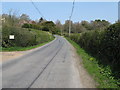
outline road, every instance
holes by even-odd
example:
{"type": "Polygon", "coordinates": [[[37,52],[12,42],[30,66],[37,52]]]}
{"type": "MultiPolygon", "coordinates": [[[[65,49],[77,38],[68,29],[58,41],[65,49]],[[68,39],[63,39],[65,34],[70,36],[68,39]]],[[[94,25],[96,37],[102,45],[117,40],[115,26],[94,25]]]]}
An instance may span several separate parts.
{"type": "Polygon", "coordinates": [[[19,58],[5,62],[2,66],[2,84],[3,88],[81,88],[85,87],[82,83],[82,81],[80,75],[79,76],[79,71],[76,65],[76,58],[72,49],[73,48],[69,42],[65,39],[63,37],[57,36],[56,35],[56,39],[52,42],[38,49],[19,58]]]}

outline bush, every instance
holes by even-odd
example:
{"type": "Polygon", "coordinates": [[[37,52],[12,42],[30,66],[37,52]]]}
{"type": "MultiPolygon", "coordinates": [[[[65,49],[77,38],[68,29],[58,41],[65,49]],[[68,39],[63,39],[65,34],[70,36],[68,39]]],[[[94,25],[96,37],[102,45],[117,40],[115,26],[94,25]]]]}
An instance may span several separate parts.
{"type": "Polygon", "coordinates": [[[100,64],[101,62],[101,64],[106,66],[108,65],[110,66],[112,70],[114,75],[119,78],[120,77],[119,73],[120,73],[119,69],[120,67],[120,23],[115,23],[117,24],[114,24],[109,27],[105,30],[96,30],[84,32],[78,35],[79,34],[74,34],[70,36],[71,39],[76,42],[89,53],[94,56],[98,58],[100,64]]]}
{"type": "Polygon", "coordinates": [[[26,29],[14,27],[3,26],[2,35],[2,47],[7,47],[5,48],[9,47],[13,47],[16,46],[23,47],[36,45],[50,40],[51,38],[51,37],[47,32],[36,30],[30,29],[26,29]],[[10,40],[9,37],[9,35],[14,35],[15,37],[15,39],[14,40],[10,40]]]}
{"type": "MultiPolygon", "coordinates": [[[[18,17],[15,15],[11,15],[3,14],[2,17],[5,18],[5,22],[2,23],[2,30],[1,29],[0,27],[0,35],[2,31],[2,33],[2,37],[0,37],[0,45],[2,40],[2,47],[8,48],[9,47],[24,47],[31,46],[46,42],[51,40],[52,39],[52,35],[49,34],[49,33],[42,31],[40,31],[41,27],[40,25],[35,24],[31,24],[25,23],[22,27],[22,29],[19,23],[20,21],[20,17],[18,17]],[[14,40],[10,40],[9,37],[9,35],[14,35],[15,37],[15,39],[14,40]],[[32,28],[34,29],[31,29],[32,28]]],[[[26,20],[24,19],[26,18],[22,19],[22,20],[26,20]]]]}
{"type": "Polygon", "coordinates": [[[22,25],[22,28],[29,28],[41,30],[41,26],[36,24],[30,24],[26,23],[22,25]]]}
{"type": "Polygon", "coordinates": [[[103,42],[102,42],[105,49],[103,50],[105,51],[101,51],[105,53],[103,54],[108,57],[107,58],[112,65],[112,67],[113,65],[115,70],[119,70],[120,66],[120,23],[116,23],[116,24],[111,25],[107,30],[105,34],[105,36],[103,42]]]}
{"type": "Polygon", "coordinates": [[[25,23],[25,24],[22,25],[22,28],[30,28],[30,24],[25,23]]]}
{"type": "Polygon", "coordinates": [[[43,32],[44,31],[48,31],[52,33],[53,34],[60,34],[60,31],[52,21],[47,21],[41,24],[43,32]]]}

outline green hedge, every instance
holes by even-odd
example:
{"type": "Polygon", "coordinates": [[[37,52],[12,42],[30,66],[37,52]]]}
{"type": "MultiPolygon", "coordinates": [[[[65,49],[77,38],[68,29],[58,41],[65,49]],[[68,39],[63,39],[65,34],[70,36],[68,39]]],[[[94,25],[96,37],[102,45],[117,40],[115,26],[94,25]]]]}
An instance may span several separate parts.
{"type": "Polygon", "coordinates": [[[119,71],[120,67],[120,23],[117,23],[112,25],[106,30],[97,30],[89,31],[79,34],[80,35],[72,34],[70,37],[71,39],[76,42],[89,53],[92,55],[97,57],[100,63],[101,63],[105,66],[109,65],[114,73],[114,74],[116,77],[120,77],[120,69],[119,71]]]}
{"type": "Polygon", "coordinates": [[[26,23],[22,25],[22,28],[29,28],[41,30],[43,28],[39,25],[35,24],[30,24],[26,23]]]}
{"type": "Polygon", "coordinates": [[[14,27],[12,26],[13,27],[8,26],[10,27],[6,26],[3,26],[2,31],[2,47],[8,48],[9,47],[16,47],[16,46],[20,47],[24,47],[36,45],[42,43],[49,41],[53,38],[53,36],[46,32],[38,30],[32,29],[26,29],[14,27]],[[14,35],[15,37],[15,39],[14,40],[10,40],[9,37],[9,35],[14,35]]]}

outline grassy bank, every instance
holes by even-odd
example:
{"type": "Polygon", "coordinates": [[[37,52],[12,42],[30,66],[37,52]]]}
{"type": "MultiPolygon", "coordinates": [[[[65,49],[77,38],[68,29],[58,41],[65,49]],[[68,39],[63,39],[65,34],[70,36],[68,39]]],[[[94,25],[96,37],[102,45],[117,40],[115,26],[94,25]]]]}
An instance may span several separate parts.
{"type": "Polygon", "coordinates": [[[117,84],[118,82],[119,81],[115,80],[113,76],[111,76],[111,71],[109,67],[105,67],[101,66],[98,64],[98,60],[95,59],[97,58],[95,58],[90,55],[76,43],[68,38],[66,39],[76,48],[78,55],[80,55],[83,60],[82,62],[83,62],[84,67],[88,72],[94,79],[98,84],[96,87],[99,88],[118,88],[117,84]]]}
{"type": "Polygon", "coordinates": [[[48,32],[43,31],[34,29],[29,29],[14,27],[7,27],[3,26],[5,27],[2,29],[2,47],[8,48],[11,47],[25,47],[37,45],[41,43],[43,43],[49,41],[54,37],[48,32]],[[14,35],[15,39],[14,40],[10,40],[9,37],[9,35],[14,35]]]}
{"type": "Polygon", "coordinates": [[[51,33],[44,31],[33,29],[20,28],[14,27],[4,27],[2,31],[2,40],[1,44],[2,42],[2,46],[0,50],[1,51],[22,51],[32,49],[43,45],[53,40],[54,38],[54,37],[51,33]],[[9,37],[9,35],[14,35],[15,37],[15,39],[14,40],[10,40],[9,37]]]}
{"type": "Polygon", "coordinates": [[[44,45],[48,43],[53,40],[55,39],[53,37],[50,41],[42,43],[37,45],[25,47],[14,47],[4,48],[4,47],[0,49],[0,51],[24,51],[36,48],[44,45]]]}

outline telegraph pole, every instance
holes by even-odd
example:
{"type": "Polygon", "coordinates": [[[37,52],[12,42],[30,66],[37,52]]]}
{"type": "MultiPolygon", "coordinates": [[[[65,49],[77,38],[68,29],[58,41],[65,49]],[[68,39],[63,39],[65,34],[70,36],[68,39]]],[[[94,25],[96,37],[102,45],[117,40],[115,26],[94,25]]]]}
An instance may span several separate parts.
{"type": "Polygon", "coordinates": [[[73,4],[71,14],[69,18],[69,37],[71,33],[71,18],[74,10],[74,6],[75,0],[73,2],[73,4]]]}
{"type": "Polygon", "coordinates": [[[71,16],[69,19],[69,37],[71,33],[71,16]]]}

